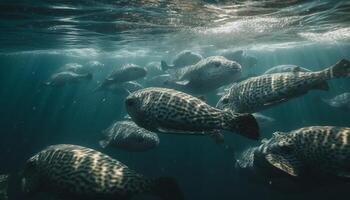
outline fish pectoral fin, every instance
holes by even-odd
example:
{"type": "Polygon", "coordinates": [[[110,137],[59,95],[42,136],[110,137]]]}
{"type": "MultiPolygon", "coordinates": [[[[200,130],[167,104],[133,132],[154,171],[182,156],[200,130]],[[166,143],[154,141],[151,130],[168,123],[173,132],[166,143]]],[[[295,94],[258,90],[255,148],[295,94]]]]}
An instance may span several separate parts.
{"type": "Polygon", "coordinates": [[[287,98],[282,98],[284,99],[278,99],[267,102],[262,105],[266,106],[272,106],[272,105],[284,102],[288,100],[287,98]]]}
{"type": "Polygon", "coordinates": [[[171,133],[180,134],[184,134],[187,132],[185,131],[179,130],[167,128],[162,127],[158,127],[157,130],[158,132],[163,133],[171,133]]]}
{"type": "Polygon", "coordinates": [[[290,155],[276,154],[267,154],[265,157],[268,162],[275,167],[287,173],[292,176],[298,176],[299,174],[298,167],[299,169],[300,163],[295,157],[290,155]]]}
{"type": "Polygon", "coordinates": [[[180,81],[176,81],[175,83],[181,85],[185,85],[189,84],[190,81],[188,80],[184,80],[180,81]]]}

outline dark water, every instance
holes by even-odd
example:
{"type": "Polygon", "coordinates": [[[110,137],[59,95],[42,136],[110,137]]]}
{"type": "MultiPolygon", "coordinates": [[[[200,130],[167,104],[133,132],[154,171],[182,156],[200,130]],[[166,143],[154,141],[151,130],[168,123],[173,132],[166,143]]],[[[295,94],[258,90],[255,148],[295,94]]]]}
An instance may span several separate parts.
{"type": "MultiPolygon", "coordinates": [[[[282,1],[180,1],[129,1],[57,0],[18,1],[2,0],[0,4],[0,102],[1,108],[0,133],[0,173],[17,173],[29,157],[50,144],[68,143],[82,145],[100,150],[116,158],[141,173],[151,177],[166,176],[176,177],[185,193],[186,199],[279,199],[283,198],[296,199],[333,199],[348,198],[348,192],[343,187],[320,189],[300,193],[296,192],[288,193],[272,190],[238,175],[234,167],[234,150],[224,148],[215,144],[210,138],[189,136],[165,135],[159,134],[161,145],[152,151],[133,153],[120,150],[101,150],[98,144],[102,130],[109,126],[114,120],[123,118],[126,113],[123,97],[101,93],[91,93],[98,83],[115,67],[127,63],[134,63],[143,66],[150,62],[159,62],[162,58],[169,61],[181,50],[187,49],[201,53],[204,57],[218,54],[229,49],[242,49],[257,58],[258,62],[257,66],[250,69],[250,73],[258,74],[277,64],[293,64],[313,70],[320,70],[333,64],[343,58],[350,59],[350,1],[300,1],[296,0],[282,1]],[[60,67],[67,63],[85,63],[91,61],[99,61],[106,67],[95,73],[93,81],[59,88],[44,87],[42,83],[60,67]]],[[[350,126],[350,116],[348,111],[336,110],[319,101],[319,97],[330,97],[350,90],[350,79],[345,78],[330,81],[330,92],[313,91],[306,95],[274,107],[262,113],[277,119],[273,126],[262,129],[262,135],[269,138],[275,130],[286,131],[312,125],[350,126]]],[[[225,134],[226,143],[234,147],[236,152],[257,143],[233,134],[225,134]]],[[[215,105],[216,98],[212,97],[210,103],[215,105]]],[[[10,192],[16,198],[16,190],[10,192]]]]}

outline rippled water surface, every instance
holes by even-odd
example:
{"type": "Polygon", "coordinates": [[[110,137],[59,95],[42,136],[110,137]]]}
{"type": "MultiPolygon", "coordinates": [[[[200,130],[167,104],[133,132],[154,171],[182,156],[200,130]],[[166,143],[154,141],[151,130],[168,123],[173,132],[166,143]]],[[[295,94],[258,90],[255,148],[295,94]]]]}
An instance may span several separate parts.
{"type": "Polygon", "coordinates": [[[316,42],[344,42],[349,41],[350,2],[334,0],[308,1],[289,0],[285,1],[276,1],[272,0],[258,1],[174,1],[151,0],[113,1],[104,0],[98,1],[86,0],[64,1],[55,1],[45,0],[29,1],[25,0],[15,1],[5,0],[0,3],[1,39],[3,53],[20,51],[45,50],[89,49],[99,52],[125,50],[131,50],[135,47],[157,54],[166,49],[180,49],[189,46],[199,48],[209,48],[213,46],[222,48],[237,47],[260,47],[266,45],[284,46],[289,45],[303,45],[316,42]]]}

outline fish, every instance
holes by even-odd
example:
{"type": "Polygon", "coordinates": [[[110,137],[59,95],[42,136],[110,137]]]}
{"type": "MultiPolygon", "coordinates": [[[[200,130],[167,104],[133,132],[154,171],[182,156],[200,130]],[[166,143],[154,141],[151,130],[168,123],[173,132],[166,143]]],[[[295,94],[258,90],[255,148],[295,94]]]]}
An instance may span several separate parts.
{"type": "Polygon", "coordinates": [[[217,143],[222,143],[223,141],[222,135],[217,130],[227,130],[232,132],[236,132],[250,139],[258,139],[259,135],[259,127],[253,115],[249,114],[239,114],[214,108],[198,98],[193,96],[176,90],[164,88],[150,87],[132,93],[126,98],[125,102],[126,110],[134,122],[139,126],[153,132],[196,135],[208,135],[213,137],[217,143]]]}
{"type": "Polygon", "coordinates": [[[346,92],[329,99],[322,98],[322,101],[328,105],[335,108],[339,108],[347,110],[350,110],[350,93],[348,92],[346,92]]]}
{"type": "Polygon", "coordinates": [[[303,95],[307,93],[310,90],[322,90],[329,91],[328,83],[325,81],[336,78],[347,77],[350,75],[350,63],[347,59],[342,59],[334,65],[324,70],[316,72],[299,72],[295,73],[291,72],[268,74],[250,78],[244,81],[238,83],[234,83],[225,95],[223,95],[215,107],[222,109],[229,109],[235,112],[242,113],[254,113],[271,107],[278,104],[303,95]]]}
{"type": "Polygon", "coordinates": [[[212,56],[199,61],[197,64],[170,71],[168,72],[174,76],[176,81],[171,81],[171,84],[176,84],[176,86],[174,87],[183,88],[182,91],[189,93],[196,94],[205,94],[215,90],[223,86],[231,83],[240,78],[241,74],[241,66],[236,62],[228,60],[221,56],[212,56]]]}
{"type": "Polygon", "coordinates": [[[161,64],[161,68],[165,71],[171,68],[181,68],[186,66],[193,65],[197,63],[204,58],[200,55],[200,54],[192,52],[188,50],[185,50],[176,55],[173,61],[173,65],[169,65],[164,61],[162,59],[161,64]]]}
{"type": "Polygon", "coordinates": [[[104,90],[102,89],[107,88],[111,85],[116,84],[120,84],[125,82],[134,81],[143,78],[147,75],[147,70],[144,68],[134,64],[127,64],[118,69],[114,70],[110,75],[106,77],[104,81],[100,84],[96,90],[104,90]]]}
{"type": "Polygon", "coordinates": [[[49,86],[57,87],[64,86],[68,84],[77,83],[82,81],[83,80],[91,80],[92,78],[92,74],[90,73],[82,74],[78,74],[73,72],[65,71],[67,72],[62,72],[56,73],[51,76],[48,81],[44,83],[44,85],[49,86]]]}
{"type": "Polygon", "coordinates": [[[132,81],[127,81],[129,82],[118,83],[114,83],[110,85],[104,86],[106,87],[97,87],[94,91],[96,92],[101,91],[105,91],[110,92],[116,95],[122,96],[126,96],[132,92],[139,90],[143,88],[143,86],[136,82],[132,81]]]}
{"type": "Polygon", "coordinates": [[[100,146],[103,148],[109,147],[113,147],[123,149],[129,151],[146,151],[154,148],[159,145],[159,138],[157,134],[140,127],[136,125],[133,121],[129,120],[125,120],[123,121],[116,121],[109,127],[104,131],[104,139],[99,142],[100,146]]]}
{"type": "Polygon", "coordinates": [[[294,130],[286,133],[282,132],[275,132],[271,140],[266,153],[265,154],[265,158],[271,165],[293,177],[333,177],[350,178],[350,128],[346,127],[326,126],[311,126],[294,130]]]}
{"type": "Polygon", "coordinates": [[[278,65],[276,66],[275,66],[271,68],[264,72],[264,74],[272,74],[276,73],[291,72],[311,72],[311,70],[295,65],[278,65]]]}
{"type": "Polygon", "coordinates": [[[90,148],[69,144],[56,144],[48,147],[28,159],[24,167],[22,175],[22,190],[28,196],[34,196],[42,191],[57,196],[75,199],[82,199],[93,200],[98,199],[111,200],[115,199],[122,200],[130,200],[134,196],[140,194],[147,194],[157,196],[164,200],[183,200],[184,196],[177,182],[172,178],[165,177],[155,178],[148,178],[138,173],[119,161],[107,155],[90,148]]]}

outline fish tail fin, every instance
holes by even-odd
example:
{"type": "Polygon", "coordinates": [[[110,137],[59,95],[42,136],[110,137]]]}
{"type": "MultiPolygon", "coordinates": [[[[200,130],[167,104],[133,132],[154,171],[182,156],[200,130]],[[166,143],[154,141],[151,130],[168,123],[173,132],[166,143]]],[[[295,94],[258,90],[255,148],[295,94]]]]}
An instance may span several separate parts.
{"type": "Polygon", "coordinates": [[[170,67],[164,60],[161,60],[161,69],[164,71],[168,70],[170,67]]]}
{"type": "Polygon", "coordinates": [[[339,61],[334,65],[322,71],[329,79],[334,78],[346,77],[350,76],[350,63],[348,60],[344,59],[343,59],[339,61]]]}
{"type": "Polygon", "coordinates": [[[238,133],[246,137],[251,139],[258,140],[260,136],[259,126],[257,121],[255,117],[251,114],[248,113],[240,114],[235,113],[231,118],[228,123],[228,126],[229,130],[234,131],[238,131],[238,133]]]}
{"type": "Polygon", "coordinates": [[[177,182],[174,178],[168,177],[161,177],[157,179],[155,179],[152,193],[153,193],[157,196],[158,196],[163,200],[182,200],[184,199],[184,195],[179,186],[177,182]]]}
{"type": "Polygon", "coordinates": [[[0,200],[7,200],[8,198],[7,192],[8,186],[8,181],[9,175],[5,175],[7,174],[3,175],[0,175],[0,200]]]}

